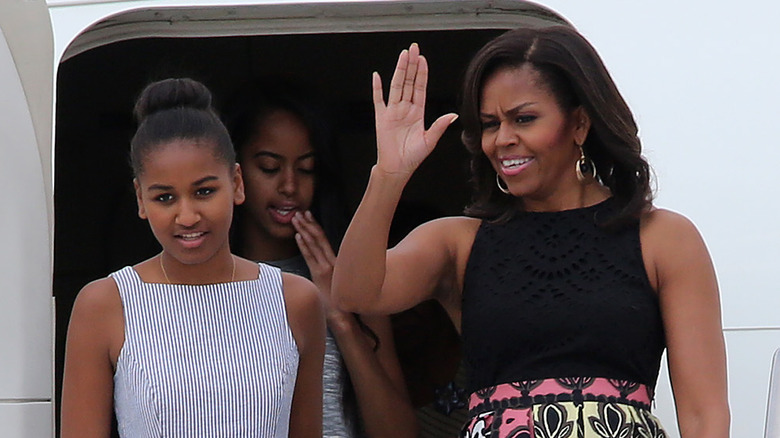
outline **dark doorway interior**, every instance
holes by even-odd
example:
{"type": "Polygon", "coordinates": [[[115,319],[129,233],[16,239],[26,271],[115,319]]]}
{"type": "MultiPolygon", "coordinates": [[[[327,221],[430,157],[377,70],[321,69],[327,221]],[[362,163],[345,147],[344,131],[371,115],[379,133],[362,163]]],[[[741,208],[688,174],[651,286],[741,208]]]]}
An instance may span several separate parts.
{"type": "MultiPolygon", "coordinates": [[[[431,119],[444,112],[455,111],[458,88],[466,63],[479,47],[501,31],[454,31],[167,39],[154,38],[125,41],[93,49],[69,59],[60,66],[57,83],[55,166],[55,232],[54,291],[57,306],[56,361],[57,401],[59,394],[67,324],[75,296],[86,283],[155,254],[160,250],[147,225],[137,217],[127,156],[129,140],[136,128],[131,113],[134,99],[147,82],[167,77],[188,76],[204,82],[213,92],[218,105],[238,90],[236,85],[266,75],[291,77],[318,91],[335,125],[347,199],[350,208],[357,206],[375,156],[373,113],[371,102],[371,71],[379,71],[387,85],[399,51],[414,41],[419,43],[431,66],[428,112],[431,119]]],[[[457,122],[412,180],[403,198],[410,204],[444,215],[459,214],[469,199],[466,152],[460,143],[457,122]]]]}

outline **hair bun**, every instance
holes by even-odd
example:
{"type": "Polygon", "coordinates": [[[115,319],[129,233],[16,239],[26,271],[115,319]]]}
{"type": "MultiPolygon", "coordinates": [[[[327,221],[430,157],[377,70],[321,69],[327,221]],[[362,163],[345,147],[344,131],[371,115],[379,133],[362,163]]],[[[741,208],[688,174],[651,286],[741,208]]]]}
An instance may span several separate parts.
{"type": "Polygon", "coordinates": [[[158,112],[178,108],[189,108],[207,111],[211,110],[212,95],[206,86],[199,82],[189,78],[169,78],[149,84],[142,92],[135,105],[134,114],[139,123],[151,115],[158,112]]]}

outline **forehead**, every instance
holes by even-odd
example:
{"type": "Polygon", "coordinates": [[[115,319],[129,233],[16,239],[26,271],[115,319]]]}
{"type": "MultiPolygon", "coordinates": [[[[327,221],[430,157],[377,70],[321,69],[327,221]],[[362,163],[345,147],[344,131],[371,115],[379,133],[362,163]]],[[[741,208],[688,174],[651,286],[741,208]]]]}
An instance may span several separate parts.
{"type": "Polygon", "coordinates": [[[483,110],[492,111],[497,106],[507,110],[521,104],[533,101],[537,103],[555,103],[555,97],[539,72],[528,64],[518,67],[502,67],[486,77],[482,91],[480,105],[483,110]]]}
{"type": "Polygon", "coordinates": [[[271,112],[258,122],[254,136],[244,152],[253,155],[261,151],[271,152],[277,155],[289,158],[295,158],[313,151],[309,131],[301,119],[290,111],[278,109],[271,112]]]}
{"type": "Polygon", "coordinates": [[[206,176],[215,176],[219,178],[229,178],[231,166],[216,154],[216,146],[213,141],[201,140],[178,139],[159,145],[147,153],[143,162],[143,173],[137,177],[142,185],[161,184],[169,185],[190,184],[206,176]]]}

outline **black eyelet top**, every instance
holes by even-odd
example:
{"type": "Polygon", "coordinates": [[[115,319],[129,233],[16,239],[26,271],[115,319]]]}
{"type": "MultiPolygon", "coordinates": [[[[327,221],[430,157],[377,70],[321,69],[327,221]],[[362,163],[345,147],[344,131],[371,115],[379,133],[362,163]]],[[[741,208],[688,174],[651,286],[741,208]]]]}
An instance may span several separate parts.
{"type": "Polygon", "coordinates": [[[558,212],[520,212],[507,222],[500,224],[483,221],[476,235],[465,273],[462,309],[462,332],[470,392],[496,384],[557,377],[589,376],[628,380],[655,387],[665,342],[658,298],[648,280],[641,253],[638,221],[615,231],[599,226],[617,210],[616,202],[611,198],[593,206],[558,212]]]}

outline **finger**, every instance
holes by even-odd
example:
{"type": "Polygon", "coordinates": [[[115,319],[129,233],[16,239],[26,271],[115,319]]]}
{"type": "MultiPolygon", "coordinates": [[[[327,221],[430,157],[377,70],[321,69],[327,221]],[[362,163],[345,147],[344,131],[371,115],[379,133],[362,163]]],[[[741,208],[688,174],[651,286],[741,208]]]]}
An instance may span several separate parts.
{"type": "MultiPolygon", "coordinates": [[[[297,233],[295,237],[296,242],[301,253],[310,270],[314,274],[317,270],[312,268],[316,268],[318,263],[315,255],[311,251],[310,247],[306,242],[302,235],[297,233]]],[[[330,278],[323,279],[321,276],[313,275],[312,280],[321,292],[323,292],[326,296],[329,295],[330,285],[329,286],[330,278]]]]}
{"type": "Polygon", "coordinates": [[[419,58],[419,65],[417,74],[417,78],[414,85],[413,93],[411,100],[413,104],[423,107],[425,106],[428,76],[428,67],[427,60],[422,54],[419,58]]]}
{"type": "Polygon", "coordinates": [[[403,85],[407,71],[409,54],[405,48],[399,55],[395,71],[391,80],[387,104],[398,103],[402,97],[403,85]]]}
{"type": "Polygon", "coordinates": [[[373,99],[375,114],[377,114],[386,107],[383,96],[383,92],[381,78],[378,72],[373,72],[372,77],[372,83],[373,99]]]}
{"type": "Polygon", "coordinates": [[[335,264],[335,255],[324,231],[314,218],[310,211],[306,211],[304,214],[295,216],[293,221],[296,228],[307,240],[310,245],[312,252],[316,254],[319,261],[323,263],[327,263],[331,265],[335,264]]]}
{"type": "Polygon", "coordinates": [[[326,258],[331,264],[335,264],[336,256],[324,230],[317,222],[310,211],[307,210],[304,214],[304,218],[306,219],[307,225],[311,230],[313,235],[315,235],[321,247],[323,253],[326,258]]]}
{"type": "Polygon", "coordinates": [[[317,229],[309,225],[307,225],[303,215],[297,214],[293,219],[293,224],[301,238],[303,244],[306,245],[308,251],[312,256],[313,260],[312,261],[323,267],[329,267],[333,264],[324,250],[323,245],[323,240],[325,246],[329,247],[329,244],[322,233],[321,237],[317,232],[317,229]]]}
{"type": "Polygon", "coordinates": [[[297,233],[296,232],[295,237],[296,243],[304,259],[308,266],[312,266],[316,261],[315,257],[310,250],[304,239],[301,234],[297,233]]]}
{"type": "Polygon", "coordinates": [[[457,114],[450,113],[442,116],[437,119],[425,133],[425,143],[431,148],[436,145],[443,134],[450,125],[458,118],[457,114]]]}
{"type": "Polygon", "coordinates": [[[408,63],[405,74],[401,100],[406,100],[411,102],[413,98],[416,79],[418,75],[418,67],[420,58],[419,53],[419,47],[416,43],[412,43],[408,51],[408,63]]]}

